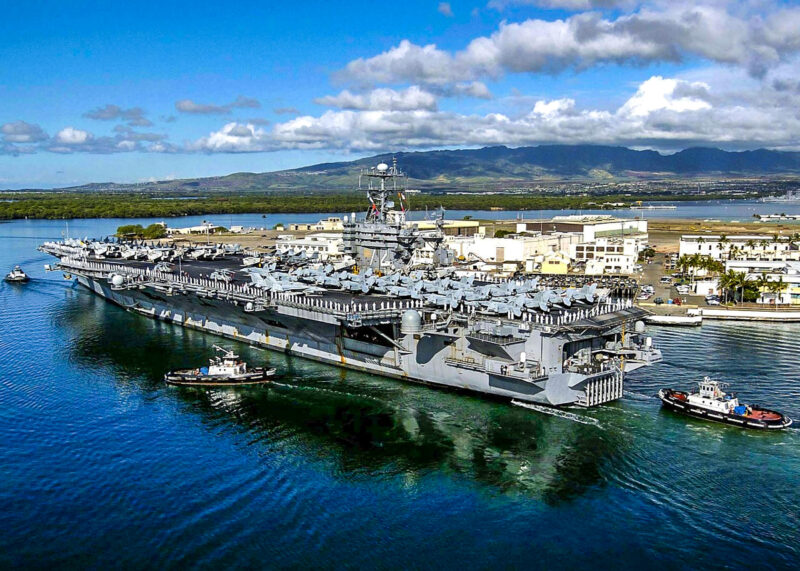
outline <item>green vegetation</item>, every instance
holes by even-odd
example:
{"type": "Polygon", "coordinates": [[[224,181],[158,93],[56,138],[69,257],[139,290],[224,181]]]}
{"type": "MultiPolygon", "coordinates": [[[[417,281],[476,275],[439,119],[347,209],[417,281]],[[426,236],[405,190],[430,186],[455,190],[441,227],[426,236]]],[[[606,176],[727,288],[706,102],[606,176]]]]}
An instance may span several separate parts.
{"type": "MultiPolygon", "coordinates": [[[[3,194],[10,201],[0,203],[0,219],[40,218],[38,219],[167,217],[191,215],[251,213],[354,212],[365,210],[365,199],[362,193],[331,193],[218,195],[193,197],[189,200],[165,199],[164,195],[121,193],[49,192],[19,192],[3,194]]],[[[440,195],[420,194],[412,196],[410,207],[415,210],[435,209],[441,206],[447,209],[530,211],[553,209],[575,210],[597,208],[598,196],[543,196],[539,194],[448,194],[440,195]]],[[[638,200],[708,200],[720,197],[713,195],[683,195],[679,197],[666,195],[608,195],[602,197],[603,202],[617,202],[632,203],[638,200]]]]}
{"type": "Polygon", "coordinates": [[[510,234],[511,234],[515,233],[511,230],[499,229],[495,231],[494,236],[496,238],[502,238],[510,234]]]}
{"type": "Polygon", "coordinates": [[[713,259],[711,256],[698,254],[689,256],[683,255],[678,261],[677,265],[682,273],[689,273],[693,278],[696,274],[697,270],[703,270],[708,274],[721,274],[724,270],[725,266],[723,262],[713,259]]]}
{"type": "Polygon", "coordinates": [[[117,227],[116,235],[120,237],[143,239],[158,239],[166,237],[166,228],[160,224],[151,224],[145,228],[138,224],[133,225],[125,225],[117,227]]]}
{"type": "Polygon", "coordinates": [[[642,250],[639,254],[638,259],[639,262],[644,262],[650,259],[654,258],[656,253],[654,248],[648,246],[642,250]]]}

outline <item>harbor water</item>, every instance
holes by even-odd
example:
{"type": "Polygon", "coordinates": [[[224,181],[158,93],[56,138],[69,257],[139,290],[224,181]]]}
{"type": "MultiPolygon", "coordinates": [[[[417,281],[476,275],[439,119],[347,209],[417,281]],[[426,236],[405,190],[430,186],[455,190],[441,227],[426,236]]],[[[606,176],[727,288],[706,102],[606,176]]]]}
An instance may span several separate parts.
{"type": "MultiPolygon", "coordinates": [[[[0,567],[64,568],[227,566],[283,568],[539,568],[549,566],[610,568],[798,568],[800,564],[800,428],[767,434],[688,419],[662,410],[655,394],[660,387],[689,388],[705,374],[729,382],[743,400],[767,406],[800,420],[800,324],[710,323],[691,329],[650,328],[665,362],[628,376],[623,400],[588,410],[574,408],[557,413],[380,378],[241,345],[129,313],[42,269],[51,259],[35,250],[38,244],[66,232],[64,221],[0,222],[0,271],[19,263],[33,278],[27,285],[0,284],[0,567]],[[277,381],[265,387],[213,389],[167,387],[161,379],[166,370],[205,363],[215,342],[237,349],[250,364],[277,367],[277,381]]],[[[120,220],[70,221],[71,236],[101,236],[113,232],[120,220]]]]}

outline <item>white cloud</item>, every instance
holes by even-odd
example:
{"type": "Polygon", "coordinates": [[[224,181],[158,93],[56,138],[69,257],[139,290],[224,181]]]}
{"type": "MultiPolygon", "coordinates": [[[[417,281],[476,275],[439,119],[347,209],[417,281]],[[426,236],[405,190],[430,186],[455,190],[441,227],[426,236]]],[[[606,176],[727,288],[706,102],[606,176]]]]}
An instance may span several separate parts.
{"type": "Polygon", "coordinates": [[[372,90],[366,94],[354,94],[349,91],[345,90],[334,96],[327,96],[315,99],[315,103],[322,105],[344,109],[367,110],[402,110],[425,109],[432,110],[437,108],[437,101],[435,96],[417,86],[412,86],[406,89],[397,91],[389,88],[381,88],[372,90]]]}
{"type": "Polygon", "coordinates": [[[110,104],[106,104],[105,106],[96,108],[85,113],[84,116],[91,119],[107,121],[114,120],[122,120],[127,121],[130,126],[148,127],[154,124],[144,116],[144,110],[138,107],[124,109],[116,105],[110,104]]]}
{"type": "Polygon", "coordinates": [[[573,99],[565,98],[550,101],[540,100],[535,103],[532,113],[543,118],[553,118],[562,115],[570,114],[575,106],[575,102],[573,99]]]}
{"type": "Polygon", "coordinates": [[[197,103],[190,99],[186,99],[180,100],[175,103],[175,109],[182,113],[199,114],[230,114],[233,109],[238,108],[258,108],[261,106],[259,101],[255,99],[240,95],[233,101],[223,105],[207,104],[197,103]]]}
{"type": "MultiPolygon", "coordinates": [[[[800,140],[800,91],[780,91],[767,84],[745,93],[730,85],[718,92],[703,82],[655,76],[639,85],[635,92],[616,110],[580,108],[572,98],[532,101],[527,113],[516,117],[502,113],[466,114],[423,109],[407,110],[330,110],[317,117],[303,116],[275,125],[272,131],[248,139],[247,145],[238,145],[236,150],[320,149],[366,151],[435,148],[446,146],[523,145],[550,143],[574,144],[579,143],[613,144],[673,150],[692,145],[718,145],[728,148],[750,148],[763,146],[777,148],[797,148],[800,140]]],[[[206,144],[206,148],[225,148],[206,144]]]]}
{"type": "Polygon", "coordinates": [[[475,38],[462,50],[451,53],[432,44],[421,46],[404,39],[395,47],[373,57],[353,60],[338,74],[341,79],[360,85],[411,83],[423,85],[444,85],[488,77],[493,78],[506,73],[556,73],[569,69],[580,70],[602,64],[644,64],[654,62],[678,62],[690,58],[701,58],[714,62],[743,66],[754,76],[760,76],[800,51],[800,8],[792,7],[773,11],[765,16],[747,12],[745,7],[736,4],[714,3],[699,4],[679,2],[641,8],[633,13],[607,19],[597,12],[587,12],[556,20],[530,19],[517,23],[503,22],[491,36],[475,38]]]}
{"type": "Polygon", "coordinates": [[[712,107],[708,100],[709,96],[707,84],[699,82],[689,83],[685,81],[654,76],[641,84],[635,94],[621,107],[620,112],[634,117],[645,117],[657,111],[663,110],[680,112],[706,110],[712,107]]]}
{"type": "Polygon", "coordinates": [[[462,96],[473,97],[483,99],[492,99],[492,93],[484,82],[477,81],[457,83],[448,88],[439,90],[446,96],[462,96]]]}
{"type": "Polygon", "coordinates": [[[66,127],[58,132],[55,137],[55,140],[59,143],[70,145],[80,145],[85,143],[93,137],[89,132],[71,127],[66,127]]]}
{"type": "Polygon", "coordinates": [[[449,2],[440,2],[437,7],[438,12],[446,17],[452,18],[454,15],[452,8],[449,2]]]}
{"type": "Polygon", "coordinates": [[[188,146],[188,150],[212,152],[251,152],[261,150],[271,150],[270,144],[265,131],[252,124],[245,124],[234,122],[229,122],[218,131],[210,133],[207,137],[202,138],[188,146]]]}
{"type": "Polygon", "coordinates": [[[0,133],[2,133],[3,141],[7,143],[33,143],[47,140],[48,136],[39,125],[25,122],[20,120],[15,122],[6,123],[0,126],[0,133]]]}
{"type": "Polygon", "coordinates": [[[430,84],[443,84],[470,79],[470,70],[465,67],[455,69],[456,63],[451,55],[439,49],[433,44],[419,46],[403,39],[397,46],[371,58],[360,58],[347,64],[346,68],[339,74],[341,78],[364,84],[397,83],[408,82],[430,84]]]}

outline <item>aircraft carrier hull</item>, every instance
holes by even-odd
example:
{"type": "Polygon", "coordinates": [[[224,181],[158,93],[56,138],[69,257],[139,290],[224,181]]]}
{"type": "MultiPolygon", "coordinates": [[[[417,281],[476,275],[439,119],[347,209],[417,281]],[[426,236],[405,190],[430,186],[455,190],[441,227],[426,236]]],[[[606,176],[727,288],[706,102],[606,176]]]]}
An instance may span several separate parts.
{"type": "MultiPolygon", "coordinates": [[[[130,311],[148,317],[281,352],[368,373],[445,388],[463,390],[506,399],[550,405],[579,404],[591,405],[619,398],[622,392],[622,372],[618,369],[610,369],[586,375],[567,372],[551,372],[535,378],[517,371],[508,351],[499,344],[472,339],[468,342],[445,332],[433,331],[402,334],[394,323],[395,342],[376,343],[348,336],[349,328],[332,320],[326,322],[299,309],[272,308],[248,313],[242,305],[232,305],[229,300],[204,298],[193,295],[172,295],[150,289],[115,289],[106,279],[73,274],[80,284],[99,296],[130,311]]],[[[532,344],[540,345],[540,340],[528,340],[532,344]]]]}

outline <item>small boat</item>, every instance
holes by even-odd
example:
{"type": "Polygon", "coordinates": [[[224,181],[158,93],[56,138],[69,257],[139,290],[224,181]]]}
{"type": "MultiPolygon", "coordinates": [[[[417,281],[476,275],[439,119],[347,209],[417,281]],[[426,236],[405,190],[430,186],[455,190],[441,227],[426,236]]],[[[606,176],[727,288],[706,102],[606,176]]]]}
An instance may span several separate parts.
{"type": "Polygon", "coordinates": [[[20,283],[29,281],[29,277],[17,264],[14,269],[5,276],[5,281],[10,282],[20,283]]]}
{"type": "Polygon", "coordinates": [[[783,429],[791,426],[793,420],[780,413],[753,405],[742,404],[735,395],[729,395],[722,391],[726,384],[706,377],[699,383],[699,391],[688,393],[667,388],[661,389],[658,394],[664,407],[679,413],[703,419],[751,429],[783,429]]]}
{"type": "Polygon", "coordinates": [[[240,360],[238,355],[231,351],[215,345],[214,349],[222,354],[209,360],[209,366],[192,369],[183,369],[167,372],[164,377],[165,382],[172,385],[191,386],[235,386],[268,383],[275,374],[275,369],[259,367],[255,368],[248,368],[246,363],[240,360]]]}

